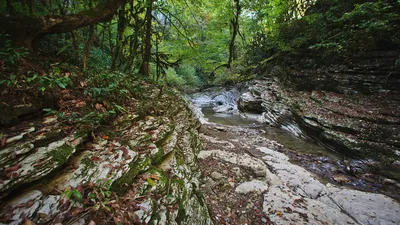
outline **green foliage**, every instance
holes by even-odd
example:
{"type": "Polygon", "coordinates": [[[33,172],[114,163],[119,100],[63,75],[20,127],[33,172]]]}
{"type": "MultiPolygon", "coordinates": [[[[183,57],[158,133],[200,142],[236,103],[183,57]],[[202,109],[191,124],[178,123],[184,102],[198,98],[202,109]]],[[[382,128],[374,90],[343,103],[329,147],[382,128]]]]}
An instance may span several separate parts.
{"type": "Polygon", "coordinates": [[[68,190],[64,191],[63,196],[67,199],[73,202],[76,202],[81,203],[83,200],[82,195],[79,191],[79,190],[74,189],[72,190],[68,190]]]}
{"type": "MultiPolygon", "coordinates": [[[[337,0],[319,0],[307,10],[303,17],[296,18],[284,19],[288,9],[283,9],[279,13],[275,10],[270,9],[281,16],[276,15],[272,26],[268,26],[267,32],[261,31],[256,33],[255,39],[248,56],[251,58],[265,59],[279,52],[287,52],[295,54],[307,51],[322,55],[326,58],[343,57],[349,57],[356,56],[370,50],[379,50],[392,48],[400,46],[399,29],[400,31],[400,15],[397,10],[400,8],[400,2],[386,1],[370,1],[361,3],[353,0],[344,2],[337,0]]],[[[271,24],[267,19],[267,24],[271,24]]]]}
{"type": "Polygon", "coordinates": [[[182,87],[186,82],[183,78],[176,73],[175,69],[170,67],[165,71],[166,75],[166,81],[168,85],[175,87],[182,87]]]}
{"type": "Polygon", "coordinates": [[[47,90],[56,88],[56,87],[64,89],[70,84],[71,80],[66,75],[61,73],[60,68],[56,67],[48,74],[40,75],[31,71],[28,72],[28,76],[18,76],[14,74],[11,74],[8,79],[0,80],[0,85],[5,84],[8,88],[13,89],[23,88],[21,87],[28,85],[32,88],[36,88],[37,92],[43,93],[47,90]]]}
{"type": "Polygon", "coordinates": [[[28,52],[25,48],[21,47],[16,48],[12,46],[11,37],[10,35],[0,33],[0,61],[3,61],[7,67],[12,68],[16,68],[18,67],[18,63],[20,59],[28,54],[28,52]]]}
{"type": "Polygon", "coordinates": [[[190,65],[186,64],[185,64],[183,65],[182,65],[176,69],[176,73],[185,80],[185,84],[189,86],[197,86],[201,85],[201,83],[199,77],[197,76],[195,68],[190,65]]]}
{"type": "Polygon", "coordinates": [[[90,56],[88,62],[89,68],[94,69],[100,70],[103,69],[103,70],[110,69],[110,68],[112,61],[112,56],[106,51],[98,47],[92,47],[90,51],[90,56]]]}
{"type": "Polygon", "coordinates": [[[72,189],[68,189],[63,192],[62,197],[74,203],[80,203],[79,205],[75,205],[92,211],[105,210],[110,211],[110,201],[114,199],[115,201],[115,193],[110,190],[111,189],[112,181],[110,180],[99,180],[95,183],[89,183],[81,185],[80,184],[81,188],[72,189]]]}
{"type": "Polygon", "coordinates": [[[129,89],[131,89],[134,82],[133,80],[129,78],[126,74],[118,72],[114,72],[102,71],[98,73],[94,71],[89,71],[85,74],[87,74],[88,78],[87,82],[89,87],[85,89],[84,94],[90,96],[94,99],[98,101],[111,100],[122,100],[127,98],[130,92],[129,89]]]}

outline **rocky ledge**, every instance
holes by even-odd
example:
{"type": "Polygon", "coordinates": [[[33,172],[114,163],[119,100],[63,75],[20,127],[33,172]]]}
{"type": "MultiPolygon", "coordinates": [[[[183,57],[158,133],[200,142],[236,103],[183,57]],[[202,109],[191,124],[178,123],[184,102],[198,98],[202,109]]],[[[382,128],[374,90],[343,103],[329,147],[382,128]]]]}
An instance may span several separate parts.
{"type": "Polygon", "coordinates": [[[322,182],[304,168],[293,164],[285,153],[285,148],[278,143],[265,138],[261,136],[262,130],[227,126],[212,124],[204,124],[201,129],[201,138],[204,142],[206,149],[199,153],[200,166],[205,178],[202,189],[209,204],[212,216],[217,224],[394,224],[400,224],[400,204],[395,200],[381,194],[369,193],[355,190],[329,183],[322,182]]]}
{"type": "Polygon", "coordinates": [[[158,91],[146,86],[147,99],[140,100],[132,99],[132,104],[126,108],[127,112],[116,118],[111,125],[77,129],[70,127],[57,116],[51,116],[28,120],[15,126],[10,126],[0,131],[3,135],[0,151],[1,178],[0,183],[1,203],[0,224],[21,224],[25,219],[25,224],[87,224],[92,221],[102,224],[212,224],[211,220],[199,186],[200,171],[198,166],[197,155],[202,146],[198,134],[199,122],[187,106],[186,102],[176,94],[157,95],[158,91]],[[146,115],[140,114],[140,110],[146,110],[146,115]]]}
{"type": "Polygon", "coordinates": [[[289,70],[285,72],[280,68],[274,68],[269,77],[261,80],[254,80],[249,83],[249,91],[243,94],[239,100],[240,108],[245,111],[257,111],[264,114],[264,116],[269,123],[279,126],[296,134],[310,137],[331,150],[338,151],[350,157],[369,158],[377,159],[393,165],[399,167],[400,145],[400,112],[399,108],[400,98],[400,73],[395,61],[400,53],[395,51],[389,52],[376,52],[368,53],[365,57],[350,63],[351,66],[341,65],[327,67],[319,69],[307,69],[289,70]]]}

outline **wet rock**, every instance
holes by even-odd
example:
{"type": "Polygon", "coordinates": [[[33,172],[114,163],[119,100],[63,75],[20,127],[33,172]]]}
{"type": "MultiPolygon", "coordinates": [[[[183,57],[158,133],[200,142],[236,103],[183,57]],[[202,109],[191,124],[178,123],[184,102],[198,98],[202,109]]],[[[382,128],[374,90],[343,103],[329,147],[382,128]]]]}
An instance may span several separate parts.
{"type": "Polygon", "coordinates": [[[268,184],[267,184],[264,182],[257,180],[251,180],[253,181],[245,182],[240,184],[236,187],[235,192],[239,193],[243,193],[254,192],[260,193],[268,190],[268,184]]]}
{"type": "Polygon", "coordinates": [[[258,95],[258,96],[250,92],[246,92],[241,95],[238,100],[238,107],[241,111],[246,112],[260,113],[260,115],[263,111],[262,102],[263,102],[262,98],[258,95]]]}

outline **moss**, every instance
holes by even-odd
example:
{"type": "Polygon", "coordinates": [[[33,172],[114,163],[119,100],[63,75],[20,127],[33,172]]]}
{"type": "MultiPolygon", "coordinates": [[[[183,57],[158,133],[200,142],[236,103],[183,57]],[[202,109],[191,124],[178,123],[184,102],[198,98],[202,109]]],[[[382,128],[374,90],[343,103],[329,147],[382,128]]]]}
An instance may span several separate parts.
{"type": "Polygon", "coordinates": [[[74,138],[76,139],[81,137],[85,137],[89,135],[87,134],[91,131],[88,129],[82,129],[78,131],[76,133],[75,131],[74,138]]]}
{"type": "Polygon", "coordinates": [[[159,147],[160,147],[169,140],[170,140],[175,129],[175,126],[172,126],[170,131],[166,132],[162,138],[156,142],[155,143],[156,146],[159,147]]]}
{"type": "Polygon", "coordinates": [[[159,148],[159,151],[152,156],[151,161],[152,159],[152,164],[153,166],[157,166],[161,164],[164,160],[165,158],[168,154],[165,155],[165,152],[163,148],[159,148]]]}
{"type": "Polygon", "coordinates": [[[52,151],[53,152],[49,152],[47,156],[51,156],[53,159],[53,161],[55,161],[59,164],[57,165],[62,165],[66,163],[69,158],[73,153],[74,148],[72,146],[65,144],[52,151]]]}
{"type": "Polygon", "coordinates": [[[91,168],[95,167],[95,163],[91,160],[90,161],[89,157],[85,157],[81,160],[81,164],[85,164],[84,165],[83,173],[81,174],[87,174],[88,170],[91,168]]]}
{"type": "Polygon", "coordinates": [[[147,169],[148,169],[151,164],[151,160],[149,158],[145,158],[138,161],[132,161],[129,165],[129,171],[127,172],[121,177],[112,184],[111,190],[115,192],[120,195],[122,195],[128,191],[134,180],[136,176],[147,169]]]}

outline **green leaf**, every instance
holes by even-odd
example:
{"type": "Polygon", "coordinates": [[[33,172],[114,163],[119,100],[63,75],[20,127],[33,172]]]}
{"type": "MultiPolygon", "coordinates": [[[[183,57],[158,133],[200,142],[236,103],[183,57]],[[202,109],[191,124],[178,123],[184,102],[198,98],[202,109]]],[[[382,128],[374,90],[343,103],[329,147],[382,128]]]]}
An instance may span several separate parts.
{"type": "Polygon", "coordinates": [[[72,193],[76,201],[77,200],[78,202],[82,202],[83,200],[81,193],[77,190],[73,190],[72,193]]]}
{"type": "Polygon", "coordinates": [[[146,181],[150,186],[155,186],[156,184],[151,178],[147,178],[146,181]]]}

